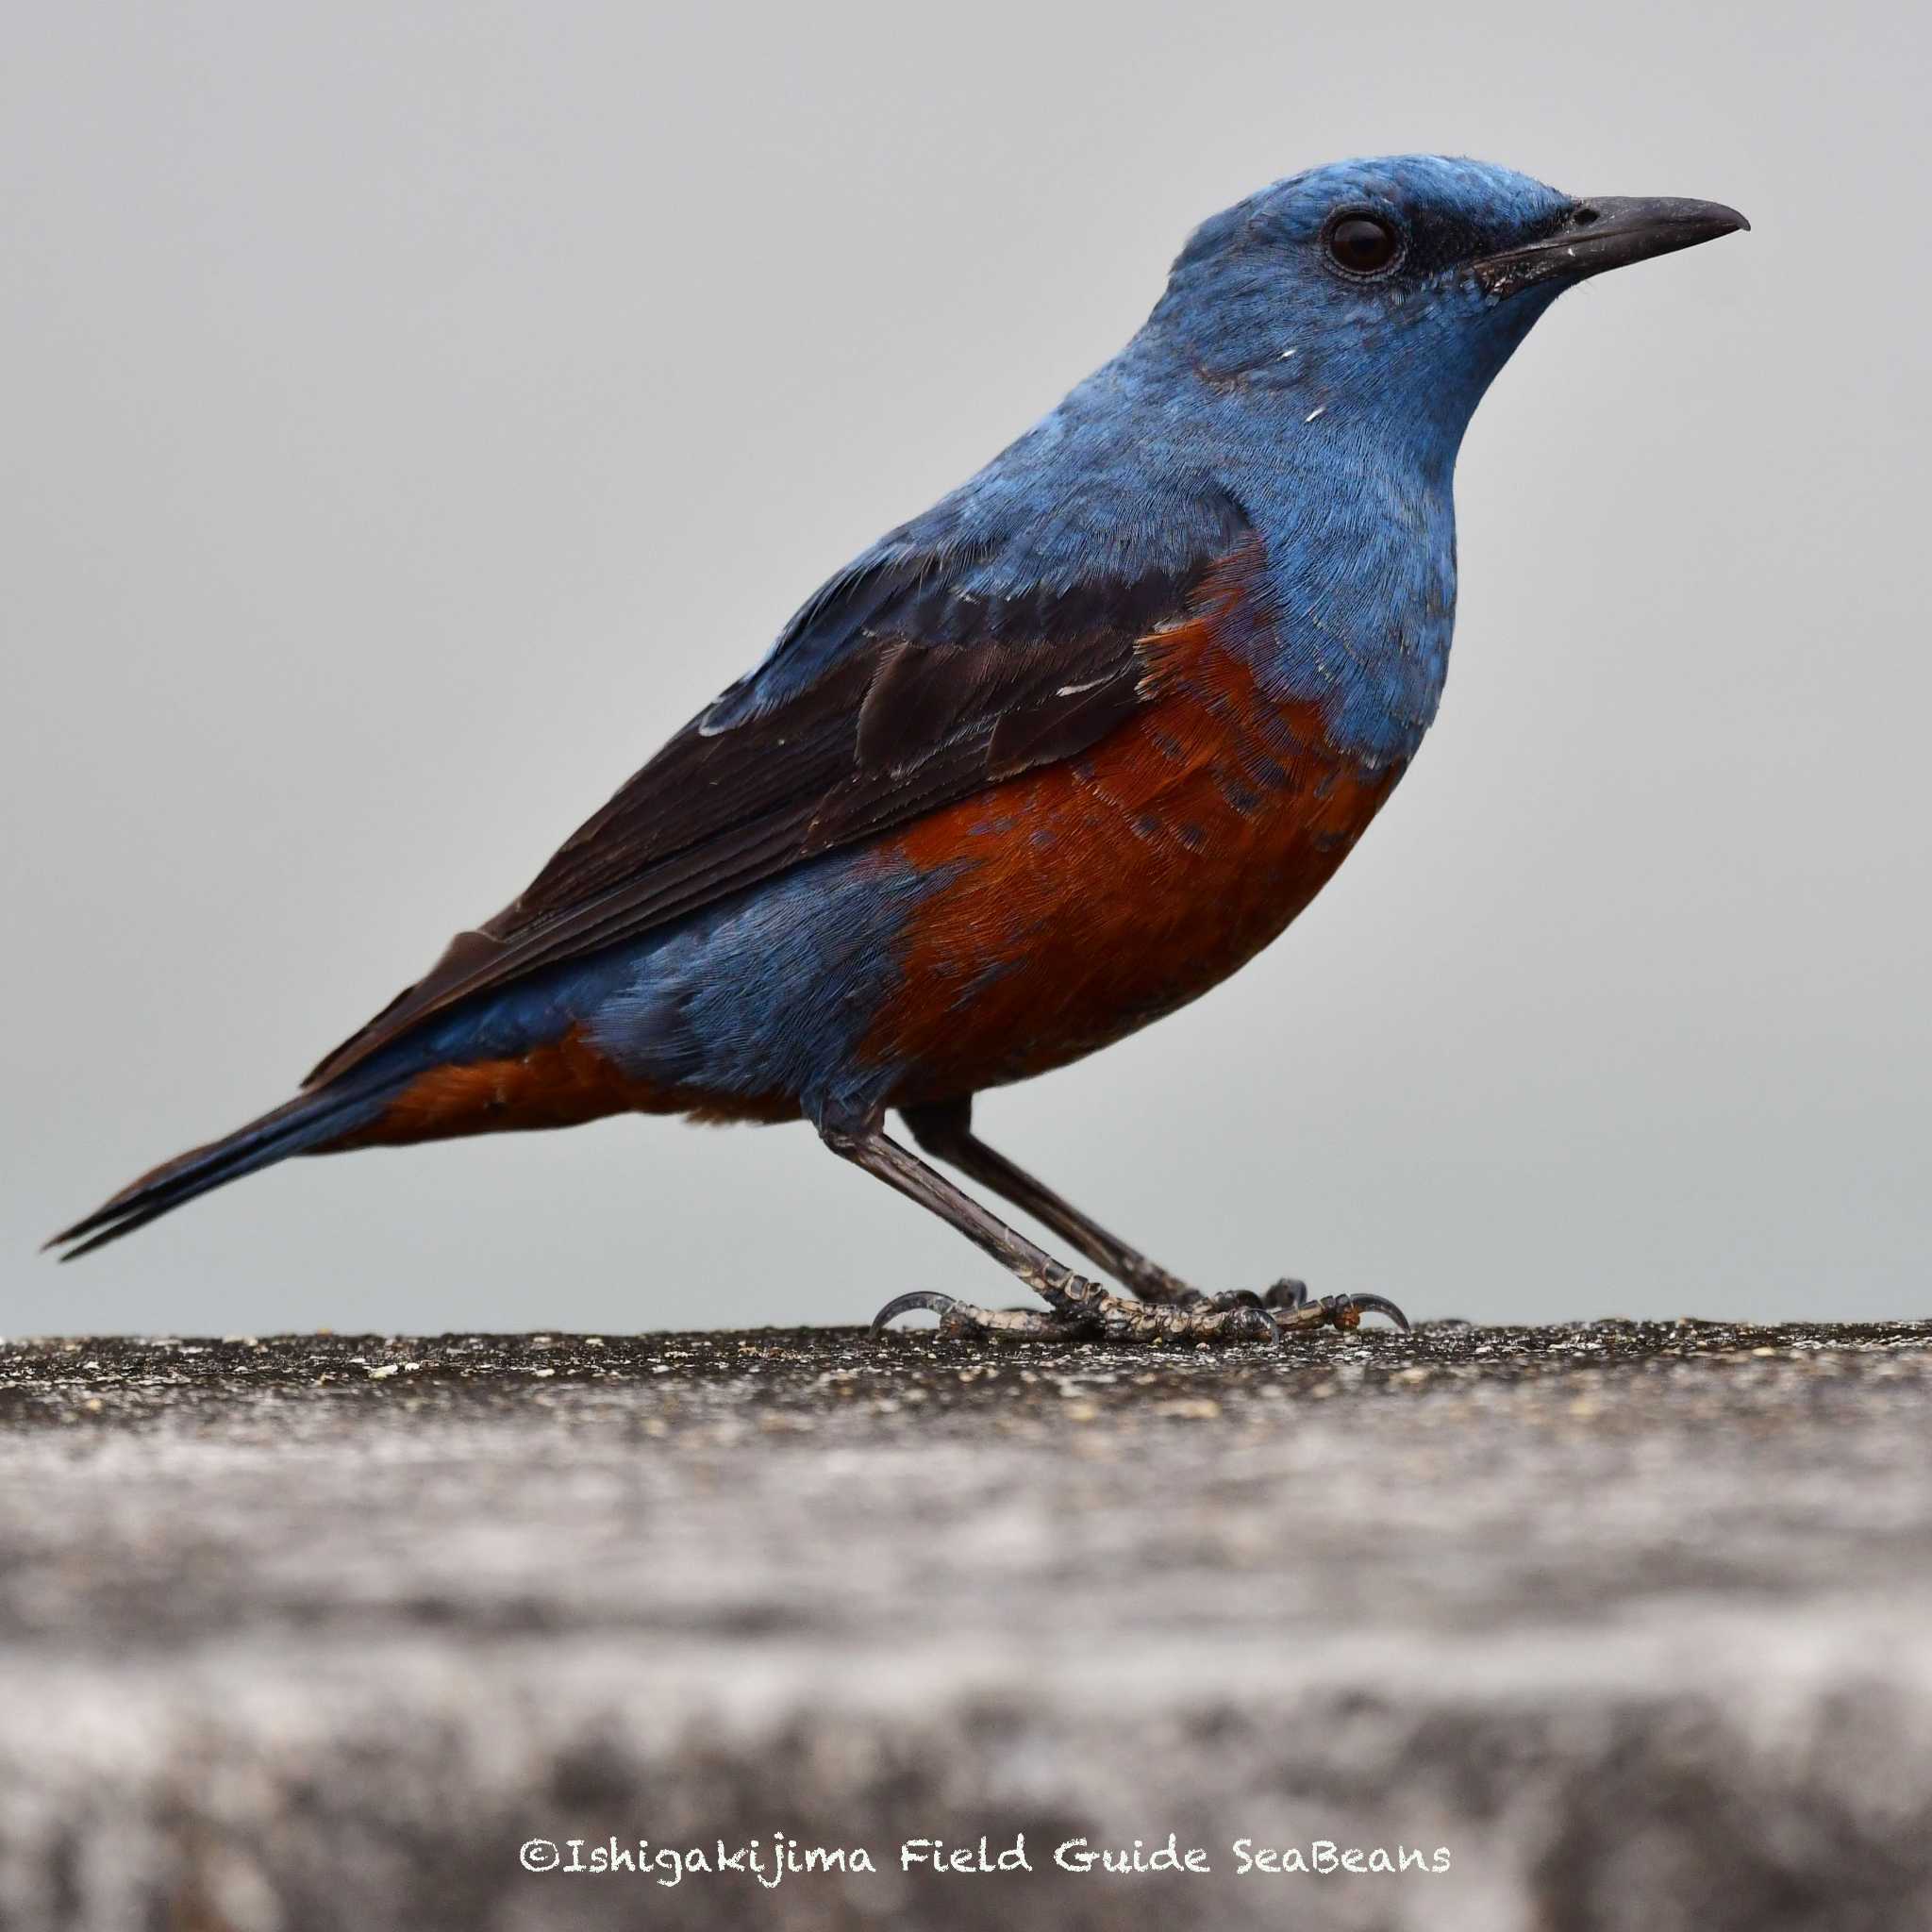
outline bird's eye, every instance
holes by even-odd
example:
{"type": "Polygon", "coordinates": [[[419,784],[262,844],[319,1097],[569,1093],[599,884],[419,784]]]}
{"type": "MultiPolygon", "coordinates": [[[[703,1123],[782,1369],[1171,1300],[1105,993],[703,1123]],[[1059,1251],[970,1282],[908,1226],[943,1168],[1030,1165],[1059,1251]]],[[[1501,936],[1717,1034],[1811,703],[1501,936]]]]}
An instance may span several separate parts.
{"type": "Polygon", "coordinates": [[[1363,213],[1348,213],[1332,222],[1325,236],[1328,253],[1336,264],[1350,275],[1368,275],[1383,272],[1394,262],[1401,249],[1401,239],[1393,225],[1378,217],[1363,213]]]}

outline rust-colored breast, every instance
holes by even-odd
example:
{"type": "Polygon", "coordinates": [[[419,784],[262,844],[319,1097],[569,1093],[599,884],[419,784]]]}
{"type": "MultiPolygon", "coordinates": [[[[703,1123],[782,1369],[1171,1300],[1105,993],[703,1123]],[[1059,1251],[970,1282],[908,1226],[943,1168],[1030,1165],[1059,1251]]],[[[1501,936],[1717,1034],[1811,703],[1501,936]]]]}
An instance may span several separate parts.
{"type": "Polygon", "coordinates": [[[1318,706],[1270,702],[1219,635],[1232,597],[1145,647],[1156,702],[1082,759],[1023,775],[923,821],[891,842],[888,852],[919,872],[951,868],[955,877],[922,905],[910,929],[902,987],[868,1033],[867,1054],[909,1069],[893,1101],[914,1104],[1020,1079],[1083,1056],[1189,1001],[1227,976],[1280,933],[1329,878],[1392,790],[1402,767],[1369,768],[1331,748],[1318,706]]]}

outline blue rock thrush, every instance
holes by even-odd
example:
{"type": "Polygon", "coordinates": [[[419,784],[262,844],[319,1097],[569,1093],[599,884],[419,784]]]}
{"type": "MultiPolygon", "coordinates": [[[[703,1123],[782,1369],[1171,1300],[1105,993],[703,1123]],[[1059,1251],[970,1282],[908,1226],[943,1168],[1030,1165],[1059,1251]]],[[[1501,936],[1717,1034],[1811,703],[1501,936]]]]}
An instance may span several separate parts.
{"type": "Polygon", "coordinates": [[[1375,1297],[1199,1292],[1130,1248],[974,1136],[972,1096],[1080,1058],[1202,994],[1280,934],[1333,874],[1400,779],[1438,709],[1457,591],[1451,475],[1466,424],[1492,378],[1557,295],[1586,277],[1746,227],[1730,208],[1689,200],[1575,198],[1493,165],[1413,155],[1326,166],[1283,180],[1208,221],[1190,238],[1150,318],[1128,345],[972,479],[870,548],[805,603],[764,660],[690,722],[574,836],[508,909],[455,940],[429,972],[317,1067],[297,1097],[229,1136],[155,1169],[56,1239],[79,1254],[287,1156],[581,1122],[625,1109],[814,1125],[827,1146],[944,1218],[1038,1292],[1043,1310],[985,1310],[940,1294],[903,1295],[879,1314],[935,1307],[946,1332],[1241,1341],[1398,1309],[1375,1297]],[[918,1145],[1035,1217],[1132,1292],[1110,1292],[1035,1246],[883,1130],[895,1108],[918,1145]]]}

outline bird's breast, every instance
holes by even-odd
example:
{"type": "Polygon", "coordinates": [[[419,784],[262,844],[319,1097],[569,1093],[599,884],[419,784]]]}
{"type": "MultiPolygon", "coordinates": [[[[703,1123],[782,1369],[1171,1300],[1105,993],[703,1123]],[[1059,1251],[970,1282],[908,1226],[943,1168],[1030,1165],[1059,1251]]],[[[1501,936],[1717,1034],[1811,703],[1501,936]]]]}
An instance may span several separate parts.
{"type": "Polygon", "coordinates": [[[1018,1079],[1077,1058],[1193,999],[1241,966],[1284,929],[1333,874],[1396,784],[1404,760],[1367,758],[1335,742],[1328,710],[1320,700],[1269,695],[1245,654],[1231,646],[1241,585],[1225,577],[1195,619],[1144,646],[1155,702],[1082,758],[1024,774],[920,822],[881,849],[880,863],[941,879],[919,903],[901,940],[898,985],[873,1020],[863,1052],[896,1070],[894,1098],[909,1104],[1018,1079]]]}

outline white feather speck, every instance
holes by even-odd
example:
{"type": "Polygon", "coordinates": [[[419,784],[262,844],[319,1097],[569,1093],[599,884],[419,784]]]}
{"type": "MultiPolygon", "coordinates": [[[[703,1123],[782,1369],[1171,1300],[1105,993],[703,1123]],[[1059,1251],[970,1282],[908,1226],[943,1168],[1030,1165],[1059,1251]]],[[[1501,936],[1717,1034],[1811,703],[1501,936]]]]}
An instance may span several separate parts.
{"type": "Polygon", "coordinates": [[[1311,424],[1325,412],[1326,405],[1315,407],[1304,419],[1305,424],[1311,424]]]}

